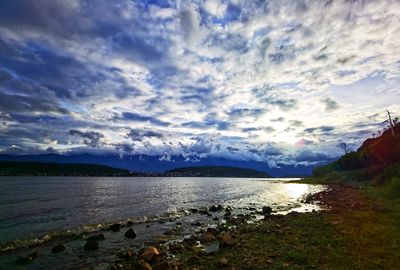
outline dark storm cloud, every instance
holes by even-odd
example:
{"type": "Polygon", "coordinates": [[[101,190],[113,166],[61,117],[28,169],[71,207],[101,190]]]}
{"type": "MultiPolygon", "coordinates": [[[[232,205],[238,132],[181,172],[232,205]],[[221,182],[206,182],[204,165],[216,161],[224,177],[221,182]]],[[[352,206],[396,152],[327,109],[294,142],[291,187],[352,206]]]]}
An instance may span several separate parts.
{"type": "Polygon", "coordinates": [[[101,139],[105,136],[101,133],[93,131],[83,132],[79,130],[72,129],[70,130],[69,130],[68,134],[72,136],[77,136],[83,138],[83,143],[91,147],[96,147],[101,145],[101,139]]]}

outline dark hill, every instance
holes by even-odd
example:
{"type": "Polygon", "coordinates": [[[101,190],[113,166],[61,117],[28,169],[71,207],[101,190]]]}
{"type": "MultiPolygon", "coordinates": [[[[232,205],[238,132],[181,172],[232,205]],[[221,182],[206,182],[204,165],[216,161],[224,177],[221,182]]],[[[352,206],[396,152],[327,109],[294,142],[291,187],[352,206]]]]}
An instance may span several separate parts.
{"type": "Polygon", "coordinates": [[[242,177],[267,178],[271,177],[267,173],[255,170],[245,168],[226,166],[195,166],[191,167],[186,167],[173,169],[165,172],[168,174],[173,175],[175,174],[183,176],[209,177],[242,177]]]}
{"type": "Polygon", "coordinates": [[[67,164],[51,163],[29,162],[0,162],[0,176],[129,176],[129,172],[126,170],[118,169],[106,166],[90,164],[67,164]]]}
{"type": "Polygon", "coordinates": [[[340,178],[344,180],[357,181],[368,181],[372,180],[376,183],[381,183],[393,177],[400,176],[400,123],[396,123],[393,130],[394,134],[390,128],[385,130],[381,135],[375,138],[370,138],[366,140],[357,151],[348,153],[344,155],[336,161],[324,166],[317,168],[313,171],[313,176],[321,178],[325,178],[329,179],[340,178]]]}

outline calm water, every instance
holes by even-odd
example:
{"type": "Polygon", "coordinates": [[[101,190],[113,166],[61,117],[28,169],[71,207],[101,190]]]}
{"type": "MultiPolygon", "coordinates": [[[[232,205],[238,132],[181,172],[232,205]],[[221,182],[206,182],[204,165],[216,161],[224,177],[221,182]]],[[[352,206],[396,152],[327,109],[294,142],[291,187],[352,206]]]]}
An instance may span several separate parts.
{"type": "Polygon", "coordinates": [[[285,184],[281,182],[258,179],[218,178],[143,178],[81,177],[2,177],[0,188],[0,247],[15,239],[28,239],[40,236],[52,231],[59,231],[74,228],[79,228],[87,224],[95,224],[123,220],[129,218],[143,219],[143,217],[152,217],[185,209],[202,207],[217,203],[241,207],[270,205],[274,208],[283,210],[287,207],[302,207],[298,202],[303,196],[320,188],[320,187],[301,184],[285,184]]]}

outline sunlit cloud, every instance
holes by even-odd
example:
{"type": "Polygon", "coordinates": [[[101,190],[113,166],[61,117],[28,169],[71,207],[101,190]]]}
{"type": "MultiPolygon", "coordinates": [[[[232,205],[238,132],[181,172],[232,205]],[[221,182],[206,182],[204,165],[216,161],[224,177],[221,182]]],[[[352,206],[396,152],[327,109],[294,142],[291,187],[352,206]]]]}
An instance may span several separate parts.
{"type": "Polygon", "coordinates": [[[356,148],[364,138],[380,129],[386,109],[400,113],[398,86],[400,75],[400,28],[398,24],[400,5],[396,0],[370,1],[240,1],[236,0],[150,1],[98,1],[84,0],[62,1],[17,1],[5,0],[0,2],[0,151],[4,153],[45,153],[49,151],[63,153],[83,152],[160,155],[168,161],[174,154],[193,159],[214,156],[267,162],[270,166],[309,165],[328,160],[341,153],[336,147],[338,140],[346,140],[356,148]]]}

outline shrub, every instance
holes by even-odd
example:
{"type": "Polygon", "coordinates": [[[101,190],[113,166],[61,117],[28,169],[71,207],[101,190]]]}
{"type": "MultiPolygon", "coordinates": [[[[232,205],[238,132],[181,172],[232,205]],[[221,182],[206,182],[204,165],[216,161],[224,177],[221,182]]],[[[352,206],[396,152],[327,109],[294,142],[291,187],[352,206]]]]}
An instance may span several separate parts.
{"type": "Polygon", "coordinates": [[[389,198],[394,199],[400,199],[400,177],[395,177],[387,184],[386,189],[386,193],[389,198]]]}

